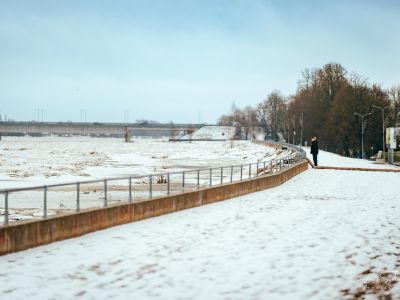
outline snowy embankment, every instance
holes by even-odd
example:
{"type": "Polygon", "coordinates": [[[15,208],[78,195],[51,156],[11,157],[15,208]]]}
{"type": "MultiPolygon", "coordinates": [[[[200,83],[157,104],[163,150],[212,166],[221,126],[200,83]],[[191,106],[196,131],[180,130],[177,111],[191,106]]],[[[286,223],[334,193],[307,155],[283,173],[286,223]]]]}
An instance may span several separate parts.
{"type": "Polygon", "coordinates": [[[324,299],[352,298],[356,295],[391,293],[395,298],[399,296],[400,262],[400,229],[398,219],[400,208],[398,185],[400,174],[394,173],[318,170],[310,169],[279,187],[214,204],[121,226],[76,238],[1,257],[0,261],[1,293],[6,299],[75,299],[80,296],[84,299],[307,299],[324,299]]]}
{"type": "Polygon", "coordinates": [[[188,134],[181,137],[180,139],[207,140],[230,140],[234,138],[236,128],[233,126],[204,126],[199,129],[193,132],[192,134],[188,135],[188,134]]]}
{"type": "MultiPolygon", "coordinates": [[[[329,152],[319,150],[318,159],[318,165],[321,166],[345,167],[360,168],[366,168],[377,169],[381,168],[388,169],[398,168],[397,166],[386,164],[378,164],[373,161],[367,160],[357,159],[345,157],[329,152]]],[[[310,153],[310,147],[303,147],[307,154],[307,157],[312,160],[312,156],[310,153]]]]}

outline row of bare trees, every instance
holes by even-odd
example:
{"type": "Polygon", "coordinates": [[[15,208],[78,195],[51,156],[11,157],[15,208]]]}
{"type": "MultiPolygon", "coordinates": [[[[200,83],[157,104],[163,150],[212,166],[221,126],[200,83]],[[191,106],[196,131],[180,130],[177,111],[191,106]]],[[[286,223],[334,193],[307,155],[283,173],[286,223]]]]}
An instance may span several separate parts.
{"type": "Polygon", "coordinates": [[[256,128],[262,128],[265,139],[282,140],[296,144],[302,144],[312,136],[317,135],[321,148],[343,155],[351,156],[359,155],[361,147],[360,137],[361,133],[361,126],[360,119],[354,113],[364,114],[373,113],[367,117],[364,140],[365,147],[370,153],[382,148],[382,113],[373,106],[384,107],[390,106],[385,112],[385,125],[389,127],[398,127],[400,119],[400,85],[386,90],[377,84],[371,84],[363,77],[355,73],[348,74],[347,70],[341,65],[336,63],[329,63],[320,68],[306,69],[298,83],[298,88],[295,94],[289,97],[283,96],[279,91],[275,91],[268,95],[266,99],[254,107],[248,106],[242,109],[233,106],[230,114],[222,116],[219,120],[219,124],[225,125],[234,123],[241,128],[242,137],[248,139],[250,134],[256,128]]]}
{"type": "Polygon", "coordinates": [[[272,138],[270,139],[277,140],[282,138],[281,133],[283,132],[287,111],[287,100],[279,91],[275,91],[268,96],[265,100],[260,103],[255,107],[247,106],[243,109],[240,109],[234,105],[232,105],[231,112],[230,114],[221,116],[218,121],[218,125],[230,125],[234,124],[238,127],[236,137],[245,139],[254,138],[254,134],[259,130],[256,129],[261,129],[265,139],[272,138]]]}

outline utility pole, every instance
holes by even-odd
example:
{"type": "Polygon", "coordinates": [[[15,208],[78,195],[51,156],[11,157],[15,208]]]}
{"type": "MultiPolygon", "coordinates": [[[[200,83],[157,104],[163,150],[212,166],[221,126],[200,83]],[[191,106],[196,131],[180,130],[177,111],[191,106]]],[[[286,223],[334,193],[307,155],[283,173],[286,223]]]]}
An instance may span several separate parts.
{"type": "Polygon", "coordinates": [[[364,120],[365,117],[372,114],[373,113],[362,114],[364,115],[357,113],[352,113],[355,115],[360,117],[361,119],[361,137],[362,155],[362,159],[364,159],[364,147],[363,138],[366,127],[366,120],[364,120]]]}
{"type": "Polygon", "coordinates": [[[128,110],[124,110],[124,123],[129,123],[129,111],[128,110]]]}
{"type": "Polygon", "coordinates": [[[86,123],[86,109],[84,108],[82,109],[81,110],[81,123],[86,123]]]}
{"type": "Polygon", "coordinates": [[[385,160],[385,126],[386,128],[385,123],[384,113],[385,109],[387,109],[391,107],[391,106],[382,107],[374,105],[371,106],[377,109],[380,109],[382,113],[382,146],[382,151],[384,162],[385,160]]]}

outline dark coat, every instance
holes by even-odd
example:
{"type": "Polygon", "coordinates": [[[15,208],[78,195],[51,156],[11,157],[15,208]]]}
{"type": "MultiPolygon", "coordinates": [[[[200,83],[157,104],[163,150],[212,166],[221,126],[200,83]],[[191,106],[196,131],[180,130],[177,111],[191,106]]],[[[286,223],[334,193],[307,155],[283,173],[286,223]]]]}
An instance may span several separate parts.
{"type": "Polygon", "coordinates": [[[311,143],[311,154],[318,154],[319,150],[318,152],[318,142],[319,141],[315,140],[311,143]]]}

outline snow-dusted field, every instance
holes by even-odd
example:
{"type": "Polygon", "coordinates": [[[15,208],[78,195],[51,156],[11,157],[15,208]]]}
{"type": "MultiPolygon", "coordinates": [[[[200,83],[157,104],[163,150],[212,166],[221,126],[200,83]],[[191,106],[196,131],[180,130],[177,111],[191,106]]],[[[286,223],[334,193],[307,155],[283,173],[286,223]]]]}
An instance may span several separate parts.
{"type": "MultiPolygon", "coordinates": [[[[137,139],[132,143],[124,143],[121,139],[109,138],[69,137],[4,137],[0,144],[0,188],[5,188],[75,182],[110,177],[142,176],[147,174],[162,173],[225,165],[242,164],[267,161],[288,154],[284,151],[278,152],[265,146],[253,144],[249,141],[219,142],[169,142],[164,139],[137,139]]],[[[39,217],[43,215],[43,191],[33,191],[9,194],[10,220],[25,218],[39,217]]],[[[62,188],[50,188],[48,194],[48,202],[49,214],[76,209],[76,186],[72,185],[62,188]]],[[[95,207],[102,206],[104,201],[104,192],[103,183],[81,185],[81,208],[95,207]]],[[[108,202],[128,201],[128,180],[110,182],[108,188],[108,202]]],[[[134,200],[146,198],[149,194],[148,177],[133,180],[133,196],[134,200]]],[[[171,186],[172,192],[181,191],[182,174],[171,176],[171,186]]],[[[154,184],[153,196],[166,195],[166,184],[154,184]]],[[[186,178],[187,188],[197,180],[197,173],[187,173],[186,178]]],[[[209,172],[201,172],[201,184],[209,184],[209,172]]],[[[4,201],[0,198],[0,215],[4,213],[4,201]]],[[[216,170],[213,180],[215,184],[221,182],[216,170]]],[[[239,169],[235,169],[234,180],[239,176],[239,169]]],[[[229,175],[229,170],[225,170],[224,181],[229,175]]]]}
{"type": "Polygon", "coordinates": [[[1,296],[5,299],[213,299],[362,299],[362,295],[369,294],[371,300],[390,292],[393,297],[380,299],[400,299],[400,293],[400,227],[399,223],[400,207],[398,184],[400,180],[400,173],[386,173],[321,170],[308,170],[280,187],[206,206],[105,230],[88,235],[17,253],[0,257],[1,296]]]}

